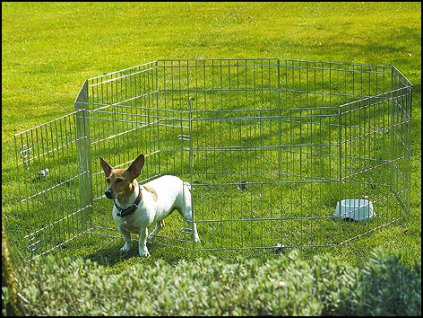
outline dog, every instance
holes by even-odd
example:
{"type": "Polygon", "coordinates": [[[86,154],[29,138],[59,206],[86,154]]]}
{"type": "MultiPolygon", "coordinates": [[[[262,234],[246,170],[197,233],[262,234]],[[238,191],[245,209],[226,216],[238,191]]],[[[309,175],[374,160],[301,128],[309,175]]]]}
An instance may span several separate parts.
{"type": "Polygon", "coordinates": [[[147,183],[142,185],[137,182],[136,178],[139,176],[144,165],[144,155],[140,154],[132,163],[128,169],[115,169],[100,156],[100,164],[105,174],[108,187],[104,195],[109,199],[114,200],[114,206],[112,212],[113,218],[120,232],[124,236],[125,243],[121,250],[122,253],[128,253],[131,248],[131,233],[139,234],[139,255],[147,257],[150,256],[146,243],[151,242],[153,238],[165,225],[164,218],[176,209],[191,226],[193,239],[196,243],[200,242],[195,223],[192,222],[191,190],[189,183],[185,183],[178,177],[171,175],[164,175],[147,183]],[[148,228],[153,225],[156,226],[150,235],[148,235],[148,228]]]}

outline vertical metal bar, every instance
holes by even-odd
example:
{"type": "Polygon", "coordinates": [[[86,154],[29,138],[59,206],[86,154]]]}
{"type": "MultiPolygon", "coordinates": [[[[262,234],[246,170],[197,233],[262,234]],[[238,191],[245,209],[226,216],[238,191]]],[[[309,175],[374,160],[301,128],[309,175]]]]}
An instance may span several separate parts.
{"type": "MultiPolygon", "coordinates": [[[[278,57],[277,62],[277,94],[278,94],[277,98],[278,120],[278,143],[277,147],[278,155],[278,175],[279,179],[281,177],[282,163],[282,119],[281,98],[281,78],[280,69],[281,67],[280,60],[278,57]]],[[[280,209],[281,214],[282,213],[282,209],[280,209]]]]}
{"type": "MultiPolygon", "coordinates": [[[[60,152],[64,150],[64,149],[60,150],[60,146],[61,146],[60,140],[58,137],[57,121],[52,122],[52,123],[50,128],[52,141],[52,152],[53,162],[58,162],[58,175],[62,176],[62,173],[60,161],[61,157],[60,152]],[[54,137],[56,137],[56,140],[54,140],[54,137]]],[[[56,243],[61,241],[61,227],[60,223],[57,227],[57,233],[56,231],[52,231],[52,235],[56,235],[54,239],[56,243]]],[[[60,193],[59,197],[63,197],[63,187],[59,187],[58,192],[60,193]]],[[[52,191],[51,191],[50,191],[53,197],[54,195],[52,191]]],[[[53,199],[57,200],[57,197],[53,199]]],[[[60,215],[61,218],[64,215],[60,215]]],[[[62,213],[64,212],[63,210],[62,213]]]]}
{"type": "Polygon", "coordinates": [[[80,189],[80,206],[83,210],[82,217],[82,226],[86,229],[92,225],[92,218],[91,220],[92,213],[93,197],[92,186],[91,153],[91,147],[89,129],[89,110],[87,109],[88,91],[88,81],[85,81],[80,92],[75,102],[75,107],[77,111],[75,115],[77,120],[76,127],[77,138],[78,158],[79,183],[80,189]]]}
{"type": "MultiPolygon", "coordinates": [[[[192,116],[192,99],[190,96],[188,99],[189,112],[188,110],[188,124],[189,134],[188,132],[189,140],[189,167],[191,191],[191,200],[192,224],[190,224],[192,230],[195,223],[195,208],[194,201],[196,200],[192,200],[195,191],[193,186],[194,178],[194,173],[193,150],[193,139],[192,116]]],[[[194,240],[194,236],[192,236],[192,248],[193,252],[196,248],[196,245],[194,240]]],[[[183,136],[181,139],[184,140],[183,136]]]]}
{"type": "Polygon", "coordinates": [[[405,168],[406,183],[405,188],[405,207],[406,205],[405,213],[406,211],[405,217],[409,216],[410,209],[411,191],[412,162],[411,158],[413,151],[412,128],[412,88],[411,84],[405,89],[406,99],[405,97],[406,109],[406,113],[408,118],[405,124],[406,125],[405,130],[405,143],[406,147],[405,152],[406,161],[405,168]]]}
{"type": "MultiPolygon", "coordinates": [[[[342,162],[342,158],[343,150],[342,152],[343,140],[342,130],[343,118],[343,108],[342,106],[338,106],[338,116],[337,120],[338,130],[338,137],[337,135],[338,143],[338,200],[339,202],[342,198],[343,193],[344,189],[343,184],[342,162]]],[[[331,88],[329,92],[330,96],[330,100],[331,98],[331,93],[332,95],[331,88]]],[[[330,88],[331,86],[331,76],[330,78],[330,88]]]]}

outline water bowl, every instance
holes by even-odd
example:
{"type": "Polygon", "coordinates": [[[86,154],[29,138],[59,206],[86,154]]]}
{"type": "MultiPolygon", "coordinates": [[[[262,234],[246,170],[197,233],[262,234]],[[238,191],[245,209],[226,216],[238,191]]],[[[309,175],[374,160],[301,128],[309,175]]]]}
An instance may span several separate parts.
{"type": "Polygon", "coordinates": [[[360,221],[369,219],[376,216],[373,206],[372,202],[366,199],[345,199],[338,202],[335,211],[334,216],[339,217],[345,220],[351,220],[360,221]]]}

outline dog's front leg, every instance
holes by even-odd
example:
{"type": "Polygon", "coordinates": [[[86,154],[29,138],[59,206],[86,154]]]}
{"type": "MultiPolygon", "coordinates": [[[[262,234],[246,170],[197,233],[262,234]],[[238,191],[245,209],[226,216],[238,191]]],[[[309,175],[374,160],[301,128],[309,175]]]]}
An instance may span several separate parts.
{"type": "Polygon", "coordinates": [[[127,231],[122,228],[119,228],[121,234],[123,235],[125,242],[124,246],[120,249],[121,253],[128,253],[130,250],[132,245],[131,240],[131,234],[127,231]]]}
{"type": "Polygon", "coordinates": [[[150,254],[146,245],[147,241],[148,230],[146,226],[145,228],[141,228],[139,234],[139,255],[147,257],[151,255],[150,254]]]}

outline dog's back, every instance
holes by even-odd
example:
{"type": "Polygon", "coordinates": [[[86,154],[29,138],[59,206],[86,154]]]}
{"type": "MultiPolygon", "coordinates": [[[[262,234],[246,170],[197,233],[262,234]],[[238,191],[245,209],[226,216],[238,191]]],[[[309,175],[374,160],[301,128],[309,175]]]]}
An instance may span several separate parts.
{"type": "Polygon", "coordinates": [[[163,219],[167,213],[176,209],[181,213],[184,214],[186,209],[191,207],[191,198],[190,185],[174,175],[165,175],[149,182],[143,185],[147,190],[149,189],[154,193],[156,202],[156,219],[163,219]]]}

